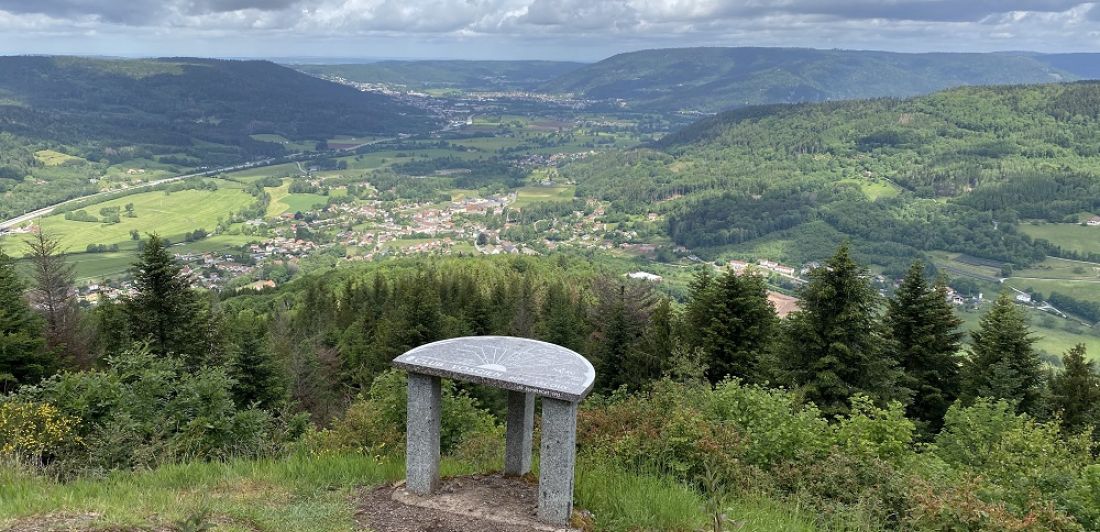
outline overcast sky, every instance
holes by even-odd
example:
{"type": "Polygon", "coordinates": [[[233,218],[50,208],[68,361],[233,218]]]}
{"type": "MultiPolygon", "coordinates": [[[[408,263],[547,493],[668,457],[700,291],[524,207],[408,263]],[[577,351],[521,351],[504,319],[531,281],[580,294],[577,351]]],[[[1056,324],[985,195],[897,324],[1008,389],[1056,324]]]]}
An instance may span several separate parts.
{"type": "Polygon", "coordinates": [[[42,53],[133,56],[178,55],[233,57],[304,57],[525,59],[597,60],[618,52],[649,48],[705,45],[724,46],[788,46],[906,51],[1100,51],[1100,4],[1063,0],[427,0],[0,0],[0,54],[42,53]]]}

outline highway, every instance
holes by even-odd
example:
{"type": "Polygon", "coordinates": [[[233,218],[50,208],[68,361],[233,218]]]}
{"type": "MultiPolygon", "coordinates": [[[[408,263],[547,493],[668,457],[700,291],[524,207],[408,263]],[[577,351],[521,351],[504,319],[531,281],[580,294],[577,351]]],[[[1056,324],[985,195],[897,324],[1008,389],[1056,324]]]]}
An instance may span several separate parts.
{"type": "Polygon", "coordinates": [[[18,216],[0,223],[0,231],[4,231],[34,219],[51,214],[60,207],[77,202],[102,197],[106,198],[121,192],[131,192],[164,184],[200,176],[209,176],[236,171],[319,158],[338,156],[351,152],[368,145],[395,140],[395,138],[385,138],[368,142],[351,147],[323,152],[304,152],[213,169],[156,180],[129,187],[125,189],[100,192],[71,199],[18,216]]]}

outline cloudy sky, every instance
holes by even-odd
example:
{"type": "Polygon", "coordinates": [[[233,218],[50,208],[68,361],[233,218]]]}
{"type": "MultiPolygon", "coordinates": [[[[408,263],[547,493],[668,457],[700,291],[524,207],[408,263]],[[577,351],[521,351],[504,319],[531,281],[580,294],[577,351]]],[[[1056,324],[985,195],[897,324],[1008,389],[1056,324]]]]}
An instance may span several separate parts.
{"type": "Polygon", "coordinates": [[[0,0],[0,54],[48,53],[139,56],[174,55],[257,57],[559,59],[596,60],[618,52],[648,48],[704,45],[727,46],[790,46],[907,51],[969,51],[1030,50],[1047,52],[1100,50],[1100,4],[1063,0],[405,0],[0,0]]]}

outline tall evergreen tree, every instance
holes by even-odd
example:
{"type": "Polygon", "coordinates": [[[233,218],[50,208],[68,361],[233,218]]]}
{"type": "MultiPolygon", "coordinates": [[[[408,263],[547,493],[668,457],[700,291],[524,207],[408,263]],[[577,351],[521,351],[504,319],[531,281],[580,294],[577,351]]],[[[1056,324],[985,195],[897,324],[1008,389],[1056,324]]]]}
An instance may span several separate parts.
{"type": "Polygon", "coordinates": [[[600,278],[594,285],[597,301],[590,316],[593,332],[593,347],[589,350],[594,356],[597,369],[597,387],[608,392],[624,385],[635,389],[645,383],[627,381],[632,374],[627,369],[633,352],[637,347],[654,303],[654,297],[651,286],[647,283],[629,283],[618,279],[600,278]]]}
{"type": "Polygon", "coordinates": [[[245,310],[234,316],[229,325],[232,348],[232,355],[229,374],[237,381],[234,387],[234,399],[239,406],[244,407],[255,405],[267,409],[278,408],[287,398],[287,386],[284,369],[273,353],[268,341],[268,326],[266,321],[249,310],[245,310]]]}
{"type": "Polygon", "coordinates": [[[129,319],[130,333],[133,341],[147,341],[152,351],[161,355],[174,354],[184,357],[191,365],[198,365],[208,354],[210,328],[204,319],[209,317],[198,294],[191,289],[189,281],[168,250],[163,240],[153,233],[147,240],[134,267],[134,286],[136,293],[127,303],[126,308],[129,319]]]}
{"type": "Polygon", "coordinates": [[[715,383],[728,376],[738,377],[750,383],[762,380],[760,364],[761,357],[770,349],[778,323],[776,312],[767,298],[767,285],[764,277],[752,271],[739,276],[734,270],[730,269],[715,282],[708,299],[710,310],[706,314],[709,319],[703,331],[702,346],[706,359],[708,380],[715,383]]]}
{"type": "Polygon", "coordinates": [[[877,318],[879,296],[870,283],[865,269],[852,259],[848,245],[844,244],[823,266],[812,271],[809,282],[801,292],[801,309],[788,318],[779,359],[789,384],[797,388],[807,401],[812,401],[827,415],[845,414],[849,411],[848,399],[855,394],[865,394],[879,401],[897,398],[900,394],[896,361],[887,354],[884,330],[877,318]]]}
{"type": "Polygon", "coordinates": [[[680,336],[689,350],[702,349],[706,332],[711,322],[712,301],[716,282],[710,266],[706,265],[699,269],[688,286],[689,296],[683,312],[680,336]]]}
{"type": "Polygon", "coordinates": [[[959,395],[959,370],[962,359],[959,352],[963,334],[959,329],[962,322],[956,315],[947,298],[947,287],[942,278],[932,287],[927,283],[924,273],[925,266],[920,260],[912,264],[893,298],[889,301],[885,321],[904,376],[901,384],[914,393],[907,410],[909,416],[924,423],[929,433],[936,433],[942,425],[943,416],[959,395]]]}
{"type": "Polygon", "coordinates": [[[1062,356],[1064,370],[1052,378],[1050,384],[1052,409],[1061,416],[1063,426],[1067,432],[1074,433],[1089,425],[1094,425],[1100,421],[1100,377],[1097,373],[1094,363],[1087,359],[1085,344],[1078,344],[1062,356]]]}
{"type": "Polygon", "coordinates": [[[548,286],[542,303],[541,316],[537,329],[542,340],[577,351],[583,349],[584,328],[583,317],[572,295],[564,284],[555,282],[548,286]]]}
{"type": "Polygon", "coordinates": [[[1041,406],[1043,377],[1041,360],[1033,347],[1035,340],[1032,336],[1024,314],[1013,302],[1012,298],[1007,292],[1001,294],[992,307],[981,319],[979,328],[971,333],[970,355],[963,367],[961,397],[969,402],[979,397],[1016,401],[1018,412],[1036,415],[1041,412],[1041,406]]]}
{"type": "Polygon", "coordinates": [[[91,366],[90,345],[90,336],[83,324],[80,310],[77,303],[74,276],[74,265],[69,263],[60,248],[60,241],[40,230],[35,232],[27,243],[28,249],[27,257],[32,267],[34,283],[30,292],[30,300],[45,320],[44,337],[47,348],[63,357],[68,365],[85,368],[91,366]]]}
{"type": "Polygon", "coordinates": [[[0,249],[0,392],[10,391],[20,385],[35,382],[51,373],[54,369],[53,360],[44,354],[44,343],[42,339],[42,325],[40,319],[30,308],[23,296],[25,286],[19,277],[13,260],[0,249]]]}

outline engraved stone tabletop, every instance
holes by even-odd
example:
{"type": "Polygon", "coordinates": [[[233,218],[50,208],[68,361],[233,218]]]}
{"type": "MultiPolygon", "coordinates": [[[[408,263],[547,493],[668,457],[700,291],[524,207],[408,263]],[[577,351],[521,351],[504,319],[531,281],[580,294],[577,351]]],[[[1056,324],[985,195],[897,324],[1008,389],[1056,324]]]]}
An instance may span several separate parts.
{"type": "Polygon", "coordinates": [[[479,336],[449,339],[427,344],[408,351],[393,361],[394,366],[412,372],[485,384],[505,389],[574,402],[580,401],[591,391],[596,373],[590,362],[578,353],[560,346],[535,340],[504,336],[479,336]]]}

